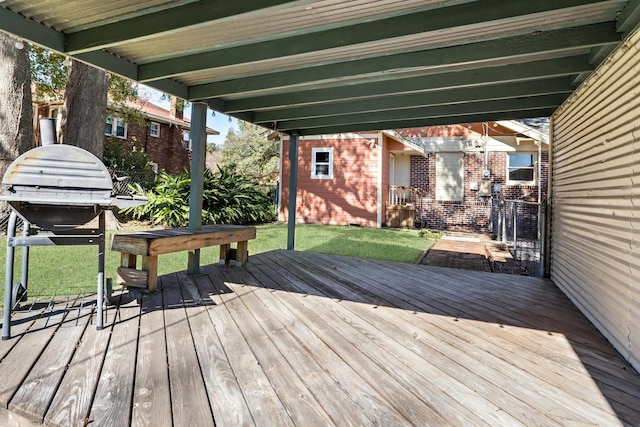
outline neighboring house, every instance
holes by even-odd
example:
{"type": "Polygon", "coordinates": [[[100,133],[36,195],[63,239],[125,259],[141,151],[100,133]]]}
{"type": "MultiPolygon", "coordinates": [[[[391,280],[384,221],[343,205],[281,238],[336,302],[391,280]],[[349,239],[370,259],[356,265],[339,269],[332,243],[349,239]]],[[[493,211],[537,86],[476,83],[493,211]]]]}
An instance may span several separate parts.
{"type": "MultiPolygon", "coordinates": [[[[145,151],[152,166],[156,171],[164,170],[172,174],[179,173],[190,169],[190,152],[189,139],[190,121],[182,116],[182,112],[176,109],[175,98],[168,110],[141,99],[126,105],[141,112],[143,117],[143,123],[126,123],[121,117],[108,113],[105,128],[105,145],[119,140],[132,145],[135,141],[137,146],[145,151]]],[[[34,117],[48,117],[57,119],[61,116],[62,104],[46,103],[34,103],[34,117]]],[[[216,130],[207,127],[207,135],[219,135],[216,130]]],[[[38,129],[36,121],[33,129],[38,129]]]]}
{"type": "MultiPolygon", "coordinates": [[[[548,136],[518,121],[495,122],[419,128],[377,132],[300,138],[297,204],[296,218],[298,223],[351,224],[373,227],[423,226],[428,228],[476,231],[489,231],[492,208],[498,200],[521,200],[535,202],[546,199],[548,160],[548,136]]],[[[289,165],[288,160],[288,140],[282,140],[281,200],[288,200],[289,165]]],[[[287,205],[284,201],[279,208],[280,221],[288,218],[287,205]]]]}

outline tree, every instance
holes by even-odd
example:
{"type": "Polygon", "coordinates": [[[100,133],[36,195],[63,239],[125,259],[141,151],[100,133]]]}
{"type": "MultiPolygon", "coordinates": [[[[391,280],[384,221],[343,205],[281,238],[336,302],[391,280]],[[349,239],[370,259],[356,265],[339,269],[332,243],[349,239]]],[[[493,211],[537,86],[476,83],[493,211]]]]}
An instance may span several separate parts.
{"type": "Polygon", "coordinates": [[[60,102],[64,99],[64,105],[61,126],[61,133],[58,137],[59,142],[79,146],[102,158],[104,145],[104,128],[107,112],[115,113],[129,123],[135,123],[142,120],[141,113],[125,104],[129,101],[137,100],[138,95],[137,86],[130,80],[114,75],[109,75],[102,71],[71,59],[71,66],[67,68],[64,56],[33,45],[30,52],[32,68],[32,79],[36,86],[36,96],[60,102]],[[110,102],[107,106],[107,93],[110,102]]]}
{"type": "MultiPolygon", "coordinates": [[[[30,71],[29,59],[27,46],[13,37],[0,32],[0,165],[0,178],[4,176],[7,168],[19,155],[33,147],[33,120],[30,71]]],[[[0,218],[8,211],[7,205],[3,202],[0,208],[0,218]]]]}
{"type": "Polygon", "coordinates": [[[239,121],[239,132],[231,128],[226,137],[222,152],[221,164],[232,173],[249,177],[262,184],[274,184],[278,178],[279,164],[279,142],[275,140],[270,140],[264,135],[265,129],[247,122],[239,121]]]}
{"type": "Polygon", "coordinates": [[[59,142],[80,147],[90,152],[99,158],[103,158],[104,142],[104,131],[106,116],[108,78],[105,72],[77,61],[73,60],[69,77],[65,90],[63,110],[61,124],[61,133],[59,142]]]}

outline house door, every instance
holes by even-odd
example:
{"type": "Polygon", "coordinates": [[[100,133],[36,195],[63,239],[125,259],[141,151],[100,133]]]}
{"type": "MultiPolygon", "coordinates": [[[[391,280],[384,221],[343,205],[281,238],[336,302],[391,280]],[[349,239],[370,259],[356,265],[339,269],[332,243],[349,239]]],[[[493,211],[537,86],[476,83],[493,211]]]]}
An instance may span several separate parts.
{"type": "Polygon", "coordinates": [[[395,155],[395,159],[394,172],[394,176],[392,180],[392,185],[399,186],[405,186],[407,187],[411,185],[410,178],[410,156],[395,155]]]}

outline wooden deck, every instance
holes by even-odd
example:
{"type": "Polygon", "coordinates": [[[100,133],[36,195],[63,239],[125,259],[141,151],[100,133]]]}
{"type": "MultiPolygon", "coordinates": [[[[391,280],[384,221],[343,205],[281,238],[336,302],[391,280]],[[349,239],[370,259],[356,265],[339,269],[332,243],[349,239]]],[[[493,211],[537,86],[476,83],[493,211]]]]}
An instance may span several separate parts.
{"type": "Polygon", "coordinates": [[[253,256],[246,268],[214,265],[204,267],[204,274],[190,278],[181,273],[160,276],[160,290],[154,294],[124,291],[106,312],[107,329],[95,331],[94,295],[35,305],[14,314],[13,339],[0,342],[0,409],[0,426],[42,424],[60,426],[251,426],[350,426],[594,425],[640,425],[640,378],[551,282],[540,279],[434,267],[377,262],[307,253],[277,251],[253,256]]]}

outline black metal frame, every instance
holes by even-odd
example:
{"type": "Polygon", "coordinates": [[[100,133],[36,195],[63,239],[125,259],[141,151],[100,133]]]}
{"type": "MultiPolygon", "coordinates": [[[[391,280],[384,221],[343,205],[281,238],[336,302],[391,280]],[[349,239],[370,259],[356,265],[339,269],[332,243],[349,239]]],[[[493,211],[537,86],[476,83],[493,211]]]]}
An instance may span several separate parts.
{"type": "MultiPolygon", "coordinates": [[[[18,215],[15,210],[11,212],[7,229],[7,246],[5,280],[4,315],[2,333],[2,340],[8,340],[11,336],[10,330],[11,326],[11,312],[14,307],[12,299],[15,287],[22,286],[27,293],[28,287],[29,246],[75,245],[98,245],[98,251],[97,308],[96,329],[103,329],[104,290],[105,282],[104,274],[105,268],[105,212],[103,208],[98,215],[99,225],[97,229],[92,228],[67,230],[62,232],[38,231],[33,235],[29,235],[30,223],[23,218],[23,236],[17,238],[15,234],[18,215]],[[14,256],[16,247],[23,247],[23,252],[21,278],[21,282],[13,284],[14,272],[14,256]]],[[[16,298],[16,303],[20,300],[16,298]]]]}

